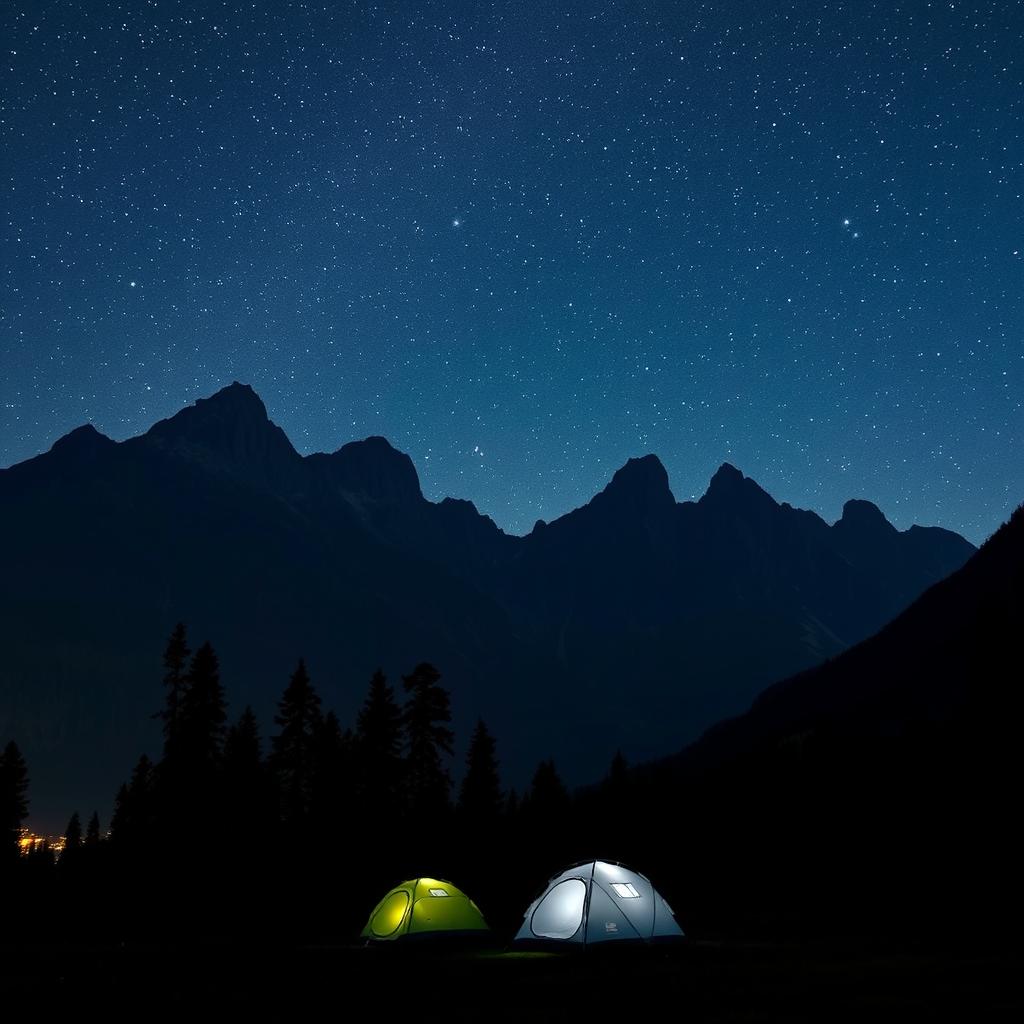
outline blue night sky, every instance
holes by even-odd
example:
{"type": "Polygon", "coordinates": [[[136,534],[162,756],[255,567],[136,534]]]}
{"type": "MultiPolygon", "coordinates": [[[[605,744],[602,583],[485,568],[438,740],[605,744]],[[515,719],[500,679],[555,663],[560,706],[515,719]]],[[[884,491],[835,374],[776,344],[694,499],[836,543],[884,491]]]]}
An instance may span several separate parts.
{"type": "Polygon", "coordinates": [[[544,3],[11,2],[0,16],[3,219],[0,225],[0,466],[30,457],[85,420],[120,440],[235,379],[252,384],[300,451],[331,450],[354,438],[381,433],[414,458],[428,497],[469,497],[507,531],[520,532],[586,501],[628,457],[655,451],[666,465],[678,500],[701,494],[718,463],[730,460],[777,497],[834,519],[849,496],[875,500],[898,526],[939,523],[981,541],[1024,497],[1024,137],[1024,14],[1017,2],[884,2],[544,3]]]}

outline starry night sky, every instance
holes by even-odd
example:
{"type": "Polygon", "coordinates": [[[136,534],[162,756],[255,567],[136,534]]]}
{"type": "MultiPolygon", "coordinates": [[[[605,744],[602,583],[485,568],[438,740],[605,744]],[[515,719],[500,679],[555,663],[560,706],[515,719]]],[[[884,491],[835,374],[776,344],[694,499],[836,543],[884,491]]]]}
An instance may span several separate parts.
{"type": "Polygon", "coordinates": [[[414,458],[428,497],[468,497],[505,529],[520,533],[589,499],[628,457],[656,451],[680,500],[701,494],[718,463],[731,461],[780,499],[836,518],[846,497],[875,500],[897,525],[941,524],[981,541],[1024,497],[1024,137],[1024,12],[1016,2],[900,2],[529,3],[9,2],[2,13],[0,318],[0,466],[30,457],[85,420],[120,440],[235,379],[252,384],[300,451],[331,450],[354,438],[381,433],[414,458]]]}

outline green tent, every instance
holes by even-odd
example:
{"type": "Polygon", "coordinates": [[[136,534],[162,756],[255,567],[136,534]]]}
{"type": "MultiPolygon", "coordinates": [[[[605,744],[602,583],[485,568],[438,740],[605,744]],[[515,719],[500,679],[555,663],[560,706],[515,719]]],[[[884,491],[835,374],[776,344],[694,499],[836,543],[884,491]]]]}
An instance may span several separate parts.
{"type": "Polygon", "coordinates": [[[449,937],[479,935],[490,931],[475,903],[448,881],[424,877],[404,881],[387,893],[374,909],[360,936],[369,940],[388,941],[411,937],[449,937]]]}

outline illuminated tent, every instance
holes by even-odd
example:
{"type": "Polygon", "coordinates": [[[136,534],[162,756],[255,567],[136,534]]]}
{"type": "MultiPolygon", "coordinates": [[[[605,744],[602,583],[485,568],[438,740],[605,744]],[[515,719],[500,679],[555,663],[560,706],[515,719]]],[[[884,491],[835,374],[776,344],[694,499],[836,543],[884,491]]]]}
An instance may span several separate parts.
{"type": "Polygon", "coordinates": [[[544,891],[528,908],[514,943],[521,946],[538,945],[580,948],[611,942],[651,943],[683,939],[683,934],[669,906],[646,877],[617,863],[595,860],[577,864],[551,878],[544,891]]]}
{"type": "Polygon", "coordinates": [[[404,938],[480,937],[489,931],[488,927],[475,903],[450,882],[424,877],[403,882],[388,892],[373,910],[360,936],[369,940],[390,941],[404,938]]]}

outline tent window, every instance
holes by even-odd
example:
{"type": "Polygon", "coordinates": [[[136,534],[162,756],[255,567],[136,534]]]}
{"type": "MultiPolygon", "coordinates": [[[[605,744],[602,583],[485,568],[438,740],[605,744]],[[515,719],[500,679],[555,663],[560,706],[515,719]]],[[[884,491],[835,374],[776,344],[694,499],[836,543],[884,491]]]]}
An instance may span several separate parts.
{"type": "Polygon", "coordinates": [[[446,889],[440,888],[429,888],[428,891],[430,896],[437,897],[447,897],[450,895],[446,889]]]}
{"type": "Polygon", "coordinates": [[[640,894],[631,883],[611,883],[611,887],[618,898],[639,898],[640,894]]]}

